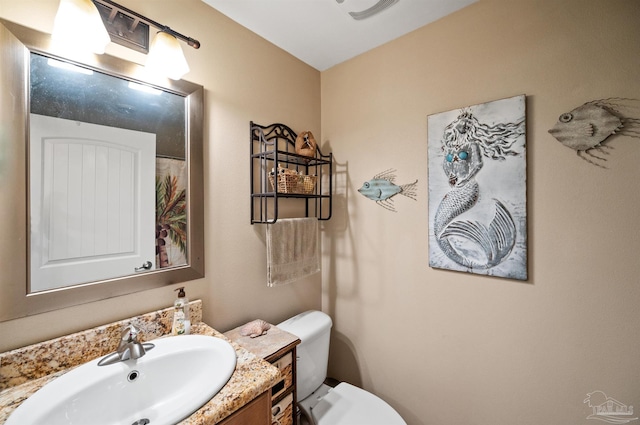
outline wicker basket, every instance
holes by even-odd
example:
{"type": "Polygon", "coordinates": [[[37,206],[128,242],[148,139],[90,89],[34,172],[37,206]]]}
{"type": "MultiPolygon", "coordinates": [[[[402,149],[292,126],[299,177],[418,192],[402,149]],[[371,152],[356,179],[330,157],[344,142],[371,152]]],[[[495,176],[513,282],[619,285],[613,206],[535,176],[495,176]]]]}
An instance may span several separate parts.
{"type": "MultiPolygon", "coordinates": [[[[316,181],[316,176],[310,175],[303,175],[291,174],[280,172],[277,177],[277,193],[294,194],[309,194],[314,193],[316,181]]],[[[268,178],[272,188],[276,190],[274,179],[274,173],[269,173],[268,178]]]]}
{"type": "MultiPolygon", "coordinates": [[[[289,174],[279,173],[277,177],[277,192],[290,194],[297,193],[298,183],[300,176],[293,174],[289,174]]],[[[276,190],[274,182],[274,177],[273,173],[269,173],[269,180],[273,189],[276,190]]]]}
{"type": "Polygon", "coordinates": [[[314,192],[316,183],[316,176],[312,175],[304,175],[300,177],[298,184],[298,192],[304,194],[310,194],[314,192]]]}

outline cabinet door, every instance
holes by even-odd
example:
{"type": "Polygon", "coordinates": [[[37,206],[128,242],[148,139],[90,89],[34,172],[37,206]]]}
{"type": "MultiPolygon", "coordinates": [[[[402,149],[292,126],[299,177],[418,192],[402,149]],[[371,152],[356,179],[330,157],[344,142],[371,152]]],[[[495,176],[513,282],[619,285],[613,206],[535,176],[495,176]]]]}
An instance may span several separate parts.
{"type": "Polygon", "coordinates": [[[227,418],[220,423],[220,425],[271,425],[271,403],[269,393],[269,391],[267,391],[227,418]]]}

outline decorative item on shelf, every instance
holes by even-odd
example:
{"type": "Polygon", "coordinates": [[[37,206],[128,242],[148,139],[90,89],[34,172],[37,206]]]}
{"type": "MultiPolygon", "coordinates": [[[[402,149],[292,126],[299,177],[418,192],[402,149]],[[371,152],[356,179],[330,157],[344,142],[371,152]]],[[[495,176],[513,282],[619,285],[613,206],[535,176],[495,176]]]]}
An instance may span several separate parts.
{"type": "Polygon", "coordinates": [[[302,174],[292,169],[284,168],[278,165],[277,179],[277,183],[274,168],[269,174],[269,181],[274,191],[276,190],[276,184],[278,192],[288,194],[311,194],[315,190],[316,176],[302,174]]]}
{"type": "Polygon", "coordinates": [[[295,150],[297,154],[309,157],[314,157],[316,152],[317,146],[316,140],[313,135],[310,131],[303,131],[297,136],[295,144],[295,150]]]}
{"type": "Polygon", "coordinates": [[[310,194],[314,192],[316,183],[316,175],[301,175],[299,180],[298,189],[300,193],[305,194],[310,194]]]}
{"type": "Polygon", "coordinates": [[[241,328],[240,333],[243,336],[248,336],[252,338],[255,338],[266,334],[269,329],[272,328],[270,324],[263,320],[258,319],[253,321],[246,324],[241,328]]]}
{"type": "Polygon", "coordinates": [[[299,177],[298,173],[294,170],[283,168],[279,166],[277,173],[277,177],[274,175],[276,174],[273,168],[269,175],[269,180],[274,191],[290,194],[291,193],[295,193],[297,189],[299,177]]]}

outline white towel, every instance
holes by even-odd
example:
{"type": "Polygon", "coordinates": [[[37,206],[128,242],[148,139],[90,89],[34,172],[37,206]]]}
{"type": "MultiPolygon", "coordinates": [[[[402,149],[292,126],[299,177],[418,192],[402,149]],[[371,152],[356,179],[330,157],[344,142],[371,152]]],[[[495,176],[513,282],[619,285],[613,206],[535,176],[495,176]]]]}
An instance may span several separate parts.
{"type": "Polygon", "coordinates": [[[320,271],[320,258],[318,244],[318,218],[296,218],[294,219],[279,219],[273,224],[267,224],[266,238],[267,250],[267,283],[269,287],[290,283],[320,271]]]}

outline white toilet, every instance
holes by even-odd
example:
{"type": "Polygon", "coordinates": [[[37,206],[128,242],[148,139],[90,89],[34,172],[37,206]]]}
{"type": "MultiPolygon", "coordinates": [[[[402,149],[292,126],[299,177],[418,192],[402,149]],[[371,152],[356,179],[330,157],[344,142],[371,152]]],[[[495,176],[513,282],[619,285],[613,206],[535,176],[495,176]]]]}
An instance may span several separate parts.
{"type": "Polygon", "coordinates": [[[329,351],[330,331],[332,324],[331,318],[323,312],[317,311],[307,311],[291,318],[277,325],[281,329],[297,336],[301,341],[297,348],[297,394],[298,404],[304,415],[315,425],[406,425],[406,423],[396,411],[380,398],[362,389],[343,382],[332,388],[323,383],[326,378],[329,351]]]}

